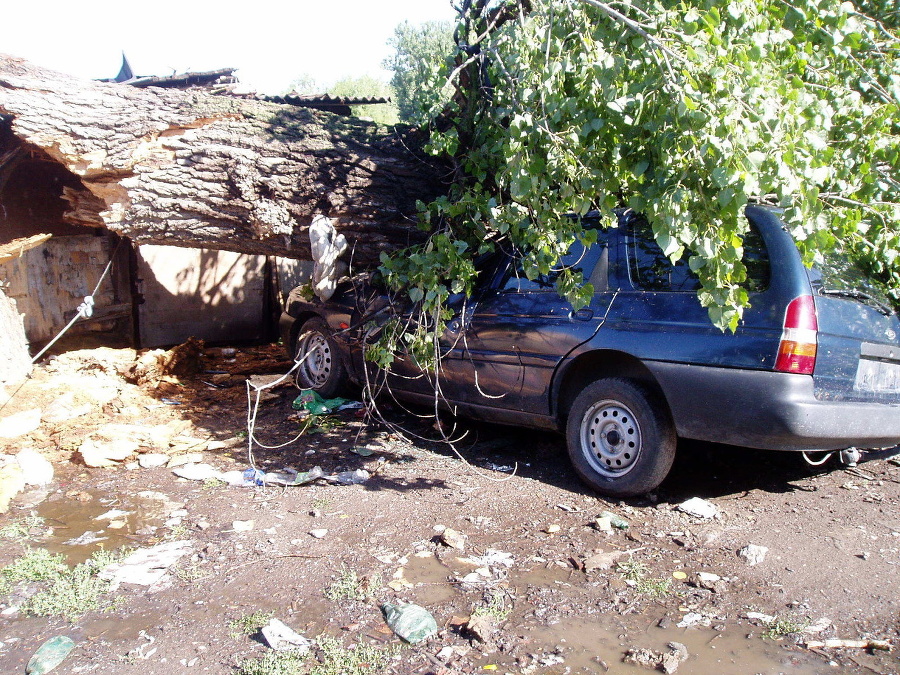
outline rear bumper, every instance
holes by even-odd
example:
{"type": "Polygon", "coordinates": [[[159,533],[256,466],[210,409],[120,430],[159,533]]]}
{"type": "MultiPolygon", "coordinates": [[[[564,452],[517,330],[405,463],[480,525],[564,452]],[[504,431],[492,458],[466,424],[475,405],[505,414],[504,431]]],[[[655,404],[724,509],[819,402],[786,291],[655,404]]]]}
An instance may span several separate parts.
{"type": "Polygon", "coordinates": [[[854,446],[862,448],[883,448],[900,444],[900,404],[866,403],[816,399],[813,393],[813,381],[811,376],[771,372],[707,367],[656,362],[647,364],[658,380],[669,404],[678,434],[686,438],[775,450],[832,450],[854,446]]]}

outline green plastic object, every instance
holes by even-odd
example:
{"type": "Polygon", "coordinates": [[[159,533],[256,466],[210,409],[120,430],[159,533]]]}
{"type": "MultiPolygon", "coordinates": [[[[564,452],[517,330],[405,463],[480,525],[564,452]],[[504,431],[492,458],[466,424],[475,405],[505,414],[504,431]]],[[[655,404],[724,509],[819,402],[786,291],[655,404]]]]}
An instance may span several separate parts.
{"type": "Polygon", "coordinates": [[[323,399],[316,391],[309,389],[301,390],[300,395],[296,398],[292,404],[292,408],[296,410],[301,410],[305,409],[313,415],[319,415],[331,412],[348,402],[348,399],[338,397],[331,399],[323,399]]]}
{"type": "Polygon", "coordinates": [[[415,644],[437,633],[438,629],[435,619],[426,609],[414,604],[401,604],[397,605],[386,603],[381,606],[386,622],[393,632],[410,644],[415,644]]]}
{"type": "Polygon", "coordinates": [[[603,511],[600,515],[601,518],[609,518],[611,526],[617,529],[626,530],[629,528],[629,522],[620,516],[609,511],[603,511]]]}
{"type": "Polygon", "coordinates": [[[34,654],[26,666],[25,671],[26,675],[43,675],[50,672],[59,665],[65,659],[75,646],[75,642],[67,636],[56,636],[43,643],[34,654]]]}

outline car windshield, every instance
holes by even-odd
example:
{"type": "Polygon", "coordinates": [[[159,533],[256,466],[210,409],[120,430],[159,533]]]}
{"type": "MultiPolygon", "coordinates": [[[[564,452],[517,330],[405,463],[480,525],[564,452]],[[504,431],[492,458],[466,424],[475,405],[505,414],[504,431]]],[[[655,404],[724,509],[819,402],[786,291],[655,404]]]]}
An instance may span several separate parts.
{"type": "Polygon", "coordinates": [[[883,284],[868,274],[863,264],[846,251],[831,250],[824,253],[824,262],[820,264],[812,271],[814,284],[818,280],[820,293],[828,295],[836,295],[855,298],[861,301],[889,311],[893,304],[883,284]]]}

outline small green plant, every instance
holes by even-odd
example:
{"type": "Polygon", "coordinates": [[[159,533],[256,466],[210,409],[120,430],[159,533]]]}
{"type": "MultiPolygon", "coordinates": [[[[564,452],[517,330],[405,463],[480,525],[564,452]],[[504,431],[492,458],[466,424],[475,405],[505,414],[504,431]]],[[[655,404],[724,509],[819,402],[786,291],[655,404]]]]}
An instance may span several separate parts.
{"type": "Polygon", "coordinates": [[[327,415],[311,415],[302,422],[302,433],[309,434],[319,434],[326,433],[346,425],[345,421],[335,416],[327,415]]]}
{"type": "Polygon", "coordinates": [[[38,528],[43,526],[45,521],[41,516],[31,515],[19,520],[11,522],[0,528],[0,538],[12,540],[21,540],[29,537],[32,529],[38,528]]]}
{"type": "Polygon", "coordinates": [[[99,578],[99,572],[108,564],[120,558],[122,553],[100,550],[85,562],[69,569],[62,555],[52,554],[43,549],[29,549],[26,553],[0,571],[0,593],[8,593],[16,583],[24,581],[42,584],[41,589],[25,601],[21,608],[23,613],[40,616],[59,617],[72,621],[89,611],[106,611],[116,606],[116,601],[105,597],[110,588],[110,582],[99,578]]]}
{"type": "Polygon", "coordinates": [[[338,601],[344,599],[363,600],[372,595],[381,585],[380,575],[360,578],[354,571],[342,566],[340,574],[336,580],[324,591],[325,597],[333,601],[338,601]]]}
{"type": "Polygon", "coordinates": [[[235,433],[235,437],[239,438],[240,439],[247,439],[249,433],[245,430],[240,430],[235,433]]]}
{"type": "Polygon", "coordinates": [[[495,591],[492,594],[489,601],[485,604],[475,608],[472,612],[472,617],[485,616],[489,616],[493,618],[497,624],[501,623],[507,619],[512,609],[511,605],[508,601],[504,593],[495,591]]]}
{"type": "Polygon", "coordinates": [[[766,632],[762,634],[764,639],[779,640],[791,634],[800,632],[809,625],[808,620],[789,617],[776,617],[773,621],[768,624],[766,632]]]}
{"type": "Polygon", "coordinates": [[[208,490],[218,489],[227,485],[227,482],[217,478],[212,477],[204,479],[201,485],[201,489],[208,490]]]}
{"type": "Polygon", "coordinates": [[[660,598],[665,597],[672,593],[670,579],[654,579],[649,576],[649,570],[646,564],[639,561],[630,560],[617,565],[622,576],[626,581],[630,582],[634,589],[640,594],[656,598],[660,598]]]}
{"type": "Polygon", "coordinates": [[[319,663],[310,669],[309,675],[367,675],[383,672],[388,663],[399,651],[400,647],[396,645],[390,645],[370,644],[359,642],[351,647],[345,647],[340,640],[326,634],[322,634],[315,639],[320,651],[319,663]]]}
{"type": "Polygon", "coordinates": [[[173,541],[181,539],[187,534],[188,528],[186,524],[180,523],[179,524],[171,526],[170,525],[168,533],[165,535],[165,539],[169,541],[173,541]]]}
{"type": "Polygon", "coordinates": [[[192,582],[204,578],[206,574],[201,565],[197,563],[183,565],[176,565],[173,569],[175,576],[179,579],[186,582],[192,582]]]}
{"type": "Polygon", "coordinates": [[[312,502],[312,508],[318,510],[322,510],[326,508],[330,505],[331,501],[330,499],[323,497],[317,497],[312,502]]]}
{"type": "Polygon", "coordinates": [[[230,621],[228,625],[232,637],[235,638],[245,635],[252,635],[260,631],[274,616],[274,612],[267,612],[260,610],[249,614],[244,614],[238,619],[230,621]]]}

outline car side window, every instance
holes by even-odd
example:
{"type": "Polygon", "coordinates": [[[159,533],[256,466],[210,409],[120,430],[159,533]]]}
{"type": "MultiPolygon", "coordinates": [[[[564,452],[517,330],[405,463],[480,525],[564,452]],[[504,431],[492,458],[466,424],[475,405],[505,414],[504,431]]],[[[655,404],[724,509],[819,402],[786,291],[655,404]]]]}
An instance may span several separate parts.
{"type": "MultiPolygon", "coordinates": [[[[644,218],[633,218],[629,224],[630,230],[628,258],[630,276],[634,286],[642,290],[653,291],[696,291],[701,286],[698,277],[689,267],[688,260],[690,254],[686,252],[680,260],[673,264],[656,242],[649,224],[644,218]]],[[[769,286],[770,266],[768,254],[763,238],[756,227],[751,222],[749,231],[742,237],[744,251],[742,261],[747,269],[747,288],[749,292],[761,292],[769,286]]]]}
{"type": "Polygon", "coordinates": [[[648,291],[696,291],[700,286],[699,280],[688,264],[689,254],[685,254],[680,260],[673,264],[655,241],[650,224],[643,218],[632,218],[630,222],[630,243],[628,257],[630,277],[635,287],[648,291]]]}
{"type": "Polygon", "coordinates": [[[555,291],[555,285],[556,281],[563,270],[569,268],[574,272],[581,272],[586,283],[588,281],[606,245],[604,241],[603,233],[598,231],[598,243],[587,249],[580,241],[576,240],[554,268],[547,274],[542,274],[532,280],[528,279],[525,273],[521,257],[516,258],[510,266],[506,276],[500,285],[500,291],[526,292],[539,291],[555,291]]]}

